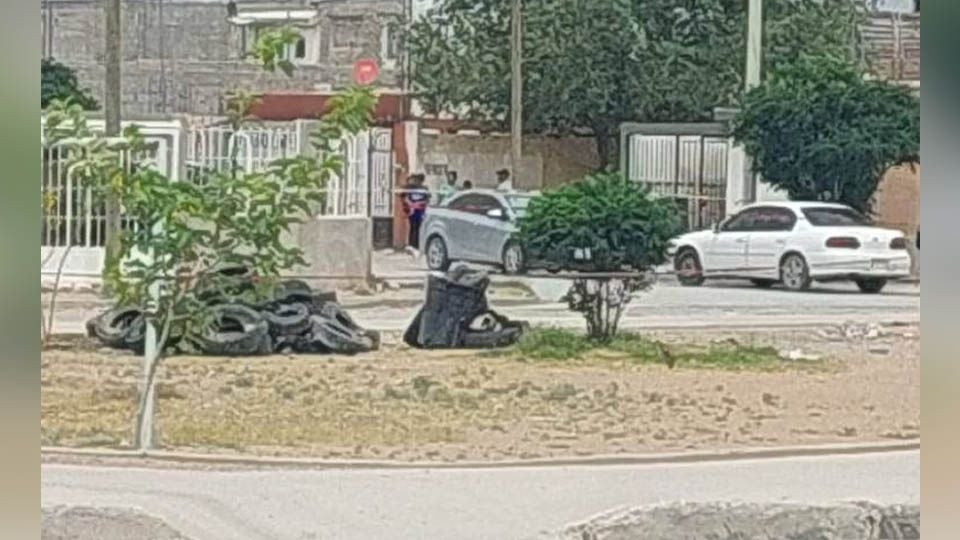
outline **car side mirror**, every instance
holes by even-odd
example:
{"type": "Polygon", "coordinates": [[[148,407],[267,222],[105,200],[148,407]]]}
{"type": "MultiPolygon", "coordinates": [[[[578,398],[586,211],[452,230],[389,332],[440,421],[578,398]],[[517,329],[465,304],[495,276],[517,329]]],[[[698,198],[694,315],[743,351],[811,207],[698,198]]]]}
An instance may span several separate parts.
{"type": "Polygon", "coordinates": [[[491,218],[501,220],[505,219],[505,215],[502,209],[498,208],[494,208],[487,211],[486,215],[491,218]]]}

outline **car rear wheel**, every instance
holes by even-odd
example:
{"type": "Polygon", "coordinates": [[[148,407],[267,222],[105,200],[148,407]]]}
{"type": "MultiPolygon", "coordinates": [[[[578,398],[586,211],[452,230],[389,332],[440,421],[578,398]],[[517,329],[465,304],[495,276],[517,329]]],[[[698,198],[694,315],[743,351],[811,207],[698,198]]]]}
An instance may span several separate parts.
{"type": "Polygon", "coordinates": [[[505,273],[511,275],[521,274],[525,272],[525,264],[523,250],[519,243],[511,242],[504,248],[502,263],[505,273]]]}
{"type": "Polygon", "coordinates": [[[776,280],[768,279],[750,279],[751,283],[756,286],[760,288],[771,288],[775,283],[776,285],[776,280]]]}
{"type": "Polygon", "coordinates": [[[704,281],[703,272],[701,264],[695,252],[689,249],[679,253],[675,265],[675,269],[678,280],[682,286],[700,286],[704,281]]]}
{"type": "Polygon", "coordinates": [[[788,290],[800,291],[809,289],[812,281],[809,274],[809,268],[804,258],[800,255],[796,253],[791,253],[782,259],[780,269],[781,281],[788,290]]]}
{"type": "Polygon", "coordinates": [[[872,294],[879,293],[885,286],[888,280],[880,278],[866,278],[854,280],[858,287],[862,292],[872,294]]]}
{"type": "Polygon", "coordinates": [[[446,271],[449,269],[451,262],[448,256],[447,247],[443,239],[438,236],[432,236],[427,243],[426,256],[428,268],[435,271],[446,271]]]}

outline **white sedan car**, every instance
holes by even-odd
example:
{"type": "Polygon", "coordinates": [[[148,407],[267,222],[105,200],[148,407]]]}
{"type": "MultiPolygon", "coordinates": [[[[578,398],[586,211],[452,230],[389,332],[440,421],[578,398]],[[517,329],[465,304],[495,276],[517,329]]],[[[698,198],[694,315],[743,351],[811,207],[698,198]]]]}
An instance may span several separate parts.
{"type": "Polygon", "coordinates": [[[878,293],[889,280],[908,277],[910,272],[910,256],[907,250],[907,240],[900,231],[876,227],[864,216],[846,205],[813,202],[768,202],[751,205],[709,230],[687,233],[672,240],[668,252],[672,256],[679,281],[684,285],[698,286],[707,278],[747,278],[759,287],[769,287],[779,282],[792,291],[809,289],[812,281],[852,280],[865,293],[878,293]]]}

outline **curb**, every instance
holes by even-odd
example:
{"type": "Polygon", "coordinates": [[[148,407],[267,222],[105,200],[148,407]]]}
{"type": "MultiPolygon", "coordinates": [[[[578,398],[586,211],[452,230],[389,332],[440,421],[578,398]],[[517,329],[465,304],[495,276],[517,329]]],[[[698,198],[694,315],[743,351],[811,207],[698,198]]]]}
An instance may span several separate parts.
{"type": "Polygon", "coordinates": [[[602,455],[586,457],[554,458],[542,458],[526,460],[442,462],[402,462],[383,460],[334,460],[318,458],[292,458],[180,452],[67,448],[63,447],[41,447],[41,458],[72,457],[103,459],[133,459],[145,462],[154,461],[188,465],[214,465],[242,467],[260,467],[318,469],[395,470],[429,469],[433,470],[454,469],[499,469],[644,465],[662,465],[828,456],[855,455],[917,451],[921,448],[919,439],[892,443],[829,444],[825,445],[751,448],[741,450],[621,455],[602,455]]]}

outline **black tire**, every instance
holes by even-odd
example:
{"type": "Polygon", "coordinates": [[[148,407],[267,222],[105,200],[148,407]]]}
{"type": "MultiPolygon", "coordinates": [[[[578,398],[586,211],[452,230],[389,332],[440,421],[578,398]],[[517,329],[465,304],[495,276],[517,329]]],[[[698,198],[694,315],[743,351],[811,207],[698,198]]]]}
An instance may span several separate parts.
{"type": "Polygon", "coordinates": [[[443,239],[438,236],[433,236],[428,239],[425,251],[428,268],[434,271],[441,271],[445,272],[449,269],[451,262],[448,255],[448,249],[443,239]]]}
{"type": "Polygon", "coordinates": [[[696,252],[691,249],[680,250],[675,259],[675,270],[679,283],[683,286],[700,286],[704,282],[703,269],[696,252]]]}
{"type": "Polygon", "coordinates": [[[293,303],[298,302],[310,304],[314,294],[311,288],[306,282],[299,280],[284,280],[278,284],[274,292],[274,301],[281,303],[293,303]]]}
{"type": "Polygon", "coordinates": [[[521,245],[515,241],[511,241],[506,244],[501,255],[501,264],[506,275],[520,275],[526,272],[526,259],[524,251],[521,245]]]}
{"type": "Polygon", "coordinates": [[[270,335],[275,336],[298,335],[310,330],[311,326],[311,308],[306,304],[298,302],[283,304],[277,304],[261,311],[261,313],[268,324],[270,335]]]}
{"type": "Polygon", "coordinates": [[[789,253],[781,259],[780,270],[781,281],[786,289],[794,291],[803,291],[809,289],[812,282],[809,272],[809,268],[803,256],[797,253],[789,253]]]}
{"type": "Polygon", "coordinates": [[[268,324],[261,314],[248,307],[236,304],[226,304],[213,308],[214,314],[214,323],[204,334],[193,337],[199,349],[206,354],[226,356],[245,356],[270,353],[267,343],[269,339],[268,324]]]}
{"type": "Polygon", "coordinates": [[[772,279],[750,279],[751,283],[757,287],[767,289],[765,288],[770,288],[778,282],[772,279]]]}
{"type": "Polygon", "coordinates": [[[375,350],[379,344],[379,334],[358,330],[343,324],[335,319],[315,315],[311,317],[312,327],[308,338],[298,341],[295,347],[296,352],[309,353],[335,353],[351,355],[375,350]]]}
{"type": "Polygon", "coordinates": [[[137,340],[127,341],[132,329],[139,325],[141,329],[141,341],[144,325],[142,311],[137,307],[110,309],[88,323],[87,328],[88,332],[106,346],[119,349],[132,348],[130,344],[137,340]]]}
{"type": "Polygon", "coordinates": [[[864,278],[855,280],[856,283],[861,292],[869,294],[875,294],[881,292],[887,283],[887,279],[879,278],[864,278]]]}

